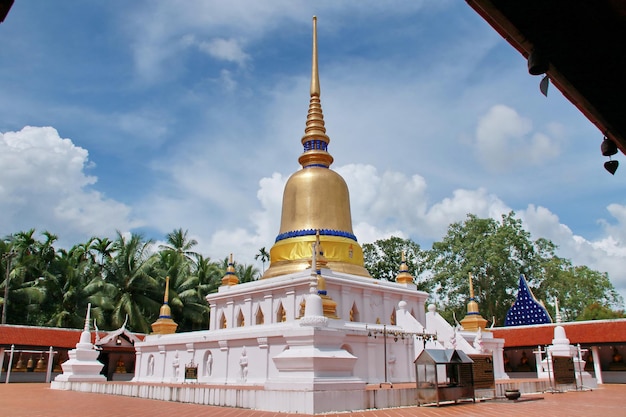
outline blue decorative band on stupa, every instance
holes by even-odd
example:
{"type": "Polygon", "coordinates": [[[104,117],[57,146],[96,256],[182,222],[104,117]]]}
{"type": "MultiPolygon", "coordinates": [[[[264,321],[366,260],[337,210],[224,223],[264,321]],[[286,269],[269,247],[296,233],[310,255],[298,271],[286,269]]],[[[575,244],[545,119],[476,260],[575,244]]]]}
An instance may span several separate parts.
{"type": "Polygon", "coordinates": [[[304,150],[304,152],[312,150],[320,150],[327,151],[328,144],[326,141],[320,140],[309,140],[303,144],[304,150]]]}
{"type": "MultiPolygon", "coordinates": [[[[291,231],[280,234],[277,236],[275,242],[291,238],[307,236],[315,236],[318,230],[318,229],[304,229],[306,230],[291,231]]],[[[319,232],[320,236],[331,236],[348,238],[357,242],[357,239],[355,235],[351,233],[343,231],[326,229],[319,229],[319,232]]]]}
{"type": "Polygon", "coordinates": [[[330,168],[326,165],[322,164],[310,164],[303,167],[304,168],[310,168],[315,167],[326,168],[330,168]]]}

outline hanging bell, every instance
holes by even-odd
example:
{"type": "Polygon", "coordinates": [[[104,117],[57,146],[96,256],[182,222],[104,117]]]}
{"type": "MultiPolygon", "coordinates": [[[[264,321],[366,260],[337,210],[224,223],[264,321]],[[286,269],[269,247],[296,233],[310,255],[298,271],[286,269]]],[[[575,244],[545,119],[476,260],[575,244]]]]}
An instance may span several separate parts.
{"type": "Polygon", "coordinates": [[[547,72],[549,67],[549,63],[547,58],[544,53],[539,50],[535,48],[530,54],[528,58],[528,72],[532,75],[539,75],[543,74],[547,72]]]}
{"type": "Polygon", "coordinates": [[[37,362],[35,369],[36,372],[42,372],[46,370],[46,364],[42,354],[37,362]]]}
{"type": "Polygon", "coordinates": [[[611,156],[616,154],[618,150],[616,145],[615,142],[607,137],[603,137],[605,138],[601,144],[601,151],[603,156],[611,156]]]}

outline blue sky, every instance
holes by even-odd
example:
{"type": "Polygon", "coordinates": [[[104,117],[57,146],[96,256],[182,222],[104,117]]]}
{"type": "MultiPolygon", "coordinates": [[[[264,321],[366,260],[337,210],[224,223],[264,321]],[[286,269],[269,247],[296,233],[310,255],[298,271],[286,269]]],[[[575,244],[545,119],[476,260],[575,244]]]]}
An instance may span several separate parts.
{"type": "Polygon", "coordinates": [[[52,2],[16,1],[0,31],[0,235],[32,228],[57,234],[63,246],[81,242],[93,235],[114,236],[115,230],[140,232],[158,241],[175,228],[185,228],[199,242],[198,251],[220,260],[232,252],[237,262],[252,263],[260,247],[270,248],[278,232],[282,191],[286,179],[297,169],[308,102],[311,55],[311,16],[317,15],[322,102],[335,170],[344,176],[350,188],[354,230],[361,244],[394,235],[413,239],[425,248],[443,237],[450,223],[464,220],[467,213],[497,218],[514,209],[534,238],[545,237],[559,245],[559,255],[607,273],[622,295],[626,295],[626,205],[622,170],[613,177],[604,170],[599,148],[603,135],[553,87],[546,98],[539,93],[539,78],[528,75],[525,60],[464,2],[456,0],[390,1],[125,1],[89,2],[58,0],[52,2]]]}

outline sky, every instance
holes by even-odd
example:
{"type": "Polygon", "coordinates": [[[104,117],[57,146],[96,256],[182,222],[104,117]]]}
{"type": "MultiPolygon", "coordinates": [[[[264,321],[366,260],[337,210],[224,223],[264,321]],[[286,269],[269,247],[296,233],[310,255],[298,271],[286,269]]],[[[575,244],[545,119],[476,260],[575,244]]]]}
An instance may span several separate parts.
{"type": "Polygon", "coordinates": [[[0,28],[0,236],[24,230],[50,231],[59,237],[58,245],[68,247],[94,236],[115,236],[117,231],[139,233],[158,242],[180,227],[199,242],[195,250],[217,261],[232,253],[236,262],[263,266],[253,258],[261,247],[271,248],[279,229],[283,186],[297,169],[308,106],[311,65],[312,16],[317,15],[321,100],[335,168],[349,186],[354,233],[361,244],[394,236],[412,239],[426,249],[444,237],[450,224],[465,220],[468,213],[496,219],[513,210],[534,239],[546,237],[558,245],[558,255],[607,274],[622,296],[626,296],[626,202],[623,171],[607,174],[600,148],[603,136],[553,85],[545,98],[539,91],[540,77],[528,75],[525,59],[462,0],[333,1],[275,0],[271,1],[151,0],[88,2],[76,0],[35,1],[17,0],[0,28]]]}

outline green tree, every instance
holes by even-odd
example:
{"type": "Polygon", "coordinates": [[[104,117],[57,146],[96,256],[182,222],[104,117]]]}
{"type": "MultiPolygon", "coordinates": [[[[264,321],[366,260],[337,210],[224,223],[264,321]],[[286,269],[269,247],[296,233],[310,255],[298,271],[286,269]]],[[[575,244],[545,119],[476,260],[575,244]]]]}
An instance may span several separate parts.
{"type": "Polygon", "coordinates": [[[473,275],[474,292],[483,316],[489,319],[495,316],[497,324],[502,324],[507,312],[517,295],[518,275],[524,274],[535,296],[541,300],[550,301],[546,306],[551,315],[556,317],[552,301],[557,297],[565,320],[573,320],[580,316],[589,304],[597,302],[606,307],[620,307],[623,301],[611,283],[607,275],[583,266],[572,266],[571,261],[556,256],[556,244],[542,237],[532,242],[529,232],[523,229],[521,220],[515,218],[515,212],[509,212],[498,221],[491,219],[481,219],[470,213],[465,221],[451,224],[446,235],[442,241],[434,243],[427,256],[426,269],[432,274],[430,278],[438,296],[445,308],[443,315],[451,316],[454,311],[458,317],[463,317],[469,297],[469,272],[473,275]]]}
{"type": "MultiPolygon", "coordinates": [[[[363,247],[365,267],[374,278],[395,281],[401,265],[402,253],[405,252],[406,261],[409,271],[414,277],[418,277],[422,272],[422,263],[424,259],[424,252],[421,250],[420,245],[409,239],[404,239],[393,236],[391,238],[378,240],[373,243],[365,243],[363,247]]],[[[417,286],[426,291],[426,282],[420,282],[417,286]]]]}
{"type": "Polygon", "coordinates": [[[172,309],[173,318],[178,324],[178,332],[207,328],[209,315],[209,306],[199,290],[201,289],[200,277],[195,273],[196,269],[194,261],[201,256],[192,250],[197,244],[197,240],[188,238],[188,232],[178,229],[166,235],[166,245],[160,245],[159,264],[163,272],[161,285],[165,285],[165,277],[170,276],[169,304],[172,309]]]}
{"type": "Polygon", "coordinates": [[[115,286],[116,291],[112,294],[103,289],[104,294],[112,300],[112,310],[110,314],[110,325],[114,328],[120,327],[128,317],[128,329],[149,334],[151,327],[151,323],[156,320],[163,298],[163,293],[158,278],[158,273],[155,269],[156,258],[152,252],[152,241],[143,239],[141,235],[133,233],[128,238],[118,231],[116,239],[113,243],[113,259],[105,268],[105,278],[106,282],[115,286]]]}
{"type": "Polygon", "coordinates": [[[189,239],[187,230],[183,232],[182,227],[171,232],[166,235],[166,243],[168,244],[158,246],[160,247],[158,249],[176,253],[180,256],[184,257],[187,261],[192,262],[199,254],[191,250],[199,243],[194,239],[189,239]]]}
{"type": "Polygon", "coordinates": [[[265,247],[262,247],[259,251],[254,257],[255,261],[256,260],[260,259],[262,263],[262,271],[261,273],[263,274],[265,270],[265,262],[268,262],[270,259],[270,254],[267,252],[265,247]]]}
{"type": "Polygon", "coordinates": [[[609,279],[608,274],[593,270],[586,266],[573,266],[569,260],[554,257],[550,260],[551,268],[545,268],[545,273],[540,281],[538,288],[534,290],[535,295],[551,301],[548,309],[554,318],[556,314],[552,301],[558,297],[560,308],[560,312],[564,321],[572,321],[578,319],[590,305],[597,304],[611,311],[611,307],[619,307],[623,304],[623,300],[613,286],[609,279]]]}
{"type": "MultiPolygon", "coordinates": [[[[3,242],[2,270],[3,282],[2,288],[3,318],[6,314],[6,323],[36,325],[41,324],[41,316],[39,307],[45,298],[45,290],[39,286],[40,278],[44,274],[46,265],[40,249],[47,245],[51,247],[56,237],[46,232],[46,241],[42,243],[34,237],[35,229],[16,233],[5,238],[3,242]],[[3,307],[6,302],[6,313],[3,307]],[[6,300],[3,294],[7,295],[6,300]]],[[[46,258],[51,261],[54,256],[54,248],[45,250],[46,258]]]]}
{"type": "Polygon", "coordinates": [[[610,319],[625,318],[626,316],[624,310],[614,310],[601,304],[597,302],[595,302],[586,306],[582,313],[575,320],[597,320],[610,319]]]}
{"type": "Polygon", "coordinates": [[[42,284],[46,290],[46,300],[43,306],[47,319],[46,324],[57,327],[78,328],[84,327],[84,316],[88,303],[92,303],[93,308],[90,315],[101,324],[105,323],[105,311],[111,307],[105,303],[107,299],[103,294],[102,287],[105,283],[97,272],[96,264],[89,251],[91,243],[91,238],[88,242],[75,245],[68,251],[61,248],[55,264],[44,279],[42,284]]]}
{"type": "Polygon", "coordinates": [[[225,272],[218,263],[214,262],[209,258],[198,255],[196,258],[194,274],[199,278],[197,291],[202,298],[209,294],[216,292],[221,284],[221,280],[225,272]]]}
{"type": "Polygon", "coordinates": [[[469,274],[473,274],[473,283],[476,300],[480,306],[482,315],[487,318],[495,317],[497,323],[503,323],[507,312],[515,299],[519,275],[524,274],[528,277],[535,277],[540,265],[535,246],[530,238],[530,234],[522,228],[521,220],[514,218],[514,212],[502,216],[500,223],[493,219],[481,219],[472,214],[468,215],[465,221],[451,224],[442,241],[433,243],[432,247],[427,256],[426,267],[432,274],[430,279],[436,291],[437,297],[445,306],[448,316],[455,312],[457,317],[463,317],[469,300],[469,274]]]}

